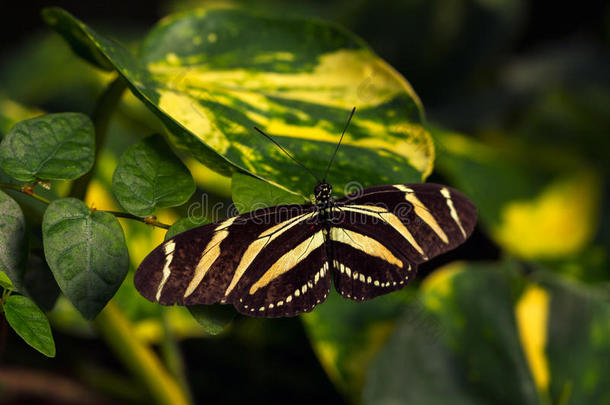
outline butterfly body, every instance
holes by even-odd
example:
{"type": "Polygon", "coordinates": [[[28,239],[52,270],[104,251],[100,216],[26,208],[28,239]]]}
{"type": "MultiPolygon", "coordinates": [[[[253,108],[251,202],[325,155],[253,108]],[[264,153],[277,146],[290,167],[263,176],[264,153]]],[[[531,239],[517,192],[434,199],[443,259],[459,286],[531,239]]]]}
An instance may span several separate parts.
{"type": "Polygon", "coordinates": [[[464,242],[471,233],[476,222],[476,208],[464,195],[449,187],[433,184],[404,184],[370,187],[336,200],[332,196],[332,187],[327,182],[321,182],[314,188],[315,204],[283,205],[258,210],[184,232],[165,242],[150,253],[137,270],[134,281],[137,288],[146,299],[166,305],[183,305],[229,303],[245,315],[270,317],[291,316],[310,311],[326,299],[332,283],[344,298],[361,301],[402,288],[414,278],[418,264],[453,248],[464,242]]]}

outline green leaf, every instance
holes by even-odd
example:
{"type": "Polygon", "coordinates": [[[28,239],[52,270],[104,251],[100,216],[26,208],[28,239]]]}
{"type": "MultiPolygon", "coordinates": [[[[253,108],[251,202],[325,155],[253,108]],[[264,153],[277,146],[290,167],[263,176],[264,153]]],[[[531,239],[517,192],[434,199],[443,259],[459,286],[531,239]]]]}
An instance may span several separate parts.
{"type": "Polygon", "coordinates": [[[205,225],[211,223],[208,219],[204,217],[186,217],[180,219],[170,226],[163,240],[168,240],[181,233],[194,228],[205,225]]]}
{"type": "Polygon", "coordinates": [[[547,388],[551,399],[550,403],[575,404],[607,404],[610,400],[610,388],[605,382],[610,371],[610,301],[607,290],[601,290],[566,279],[560,278],[546,272],[536,274],[534,278],[548,291],[548,313],[545,353],[548,359],[548,375],[550,379],[547,388]]]}
{"type": "Polygon", "coordinates": [[[507,137],[496,136],[493,142],[482,142],[467,136],[435,129],[433,133],[437,141],[438,149],[437,170],[473,200],[494,241],[513,255],[527,259],[557,259],[569,257],[582,251],[592,239],[599,222],[599,207],[601,203],[601,180],[598,174],[574,156],[556,151],[549,155],[545,148],[526,147],[518,140],[507,137]],[[567,222],[564,218],[579,218],[567,222]]]}
{"type": "Polygon", "coordinates": [[[0,271],[0,287],[4,288],[6,290],[11,290],[15,289],[14,285],[13,284],[7,275],[2,271],[0,271]]]}
{"type": "Polygon", "coordinates": [[[10,197],[5,193],[0,190],[0,271],[4,272],[11,280],[15,287],[19,290],[23,288],[23,281],[25,268],[25,264],[27,259],[27,241],[25,235],[25,219],[22,211],[19,205],[10,197]]]}
{"type": "Polygon", "coordinates": [[[26,297],[18,295],[10,295],[3,305],[7,321],[19,336],[28,344],[46,356],[51,357],[55,357],[55,345],[48,320],[45,315],[36,305],[36,304],[26,297]]]}
{"type": "Polygon", "coordinates": [[[161,135],[153,135],[129,147],[121,157],[113,176],[112,190],[115,196],[123,208],[137,216],[144,217],[152,215],[156,209],[181,205],[186,202],[195,191],[194,181],[187,168],[170,150],[161,135]]]}
{"type": "Polygon", "coordinates": [[[429,313],[424,313],[419,305],[408,308],[398,321],[397,326],[387,344],[379,354],[369,372],[362,400],[362,404],[398,404],[439,405],[447,403],[458,405],[477,405],[486,403],[470,396],[456,376],[455,356],[438,340],[442,330],[429,313]]]}
{"type": "Polygon", "coordinates": [[[63,13],[58,13],[52,8],[42,9],[41,15],[46,24],[50,26],[61,35],[68,43],[74,53],[101,69],[106,70],[112,70],[113,66],[108,60],[106,56],[90,43],[82,31],[74,29],[71,19],[63,13]]]}
{"type": "Polygon", "coordinates": [[[377,353],[383,346],[393,329],[395,321],[402,313],[407,302],[408,291],[381,296],[369,301],[361,302],[355,302],[343,298],[333,290],[325,302],[317,307],[313,312],[301,316],[314,349],[322,365],[335,385],[343,394],[354,402],[358,402],[368,367],[377,353]]]}
{"type": "Polygon", "coordinates": [[[43,242],[46,259],[62,291],[85,318],[92,319],[99,313],[116,292],[128,272],[129,258],[122,228],[113,215],[100,211],[92,211],[81,201],[70,197],[53,201],[46,210],[43,220],[43,242]]]}
{"type": "Polygon", "coordinates": [[[27,296],[31,298],[39,307],[45,311],[50,311],[54,306],[59,296],[60,292],[59,286],[54,278],[52,273],[42,254],[41,248],[40,255],[32,251],[29,256],[24,277],[24,288],[27,296]]]}
{"type": "Polygon", "coordinates": [[[434,153],[430,135],[421,123],[422,109],[418,98],[404,78],[377,56],[356,36],[332,24],[319,21],[265,17],[234,9],[215,9],[167,17],[149,33],[137,59],[123,47],[100,35],[61,9],[49,9],[45,13],[66,24],[91,46],[99,49],[125,78],[134,94],[158,115],[170,131],[171,142],[215,170],[227,174],[237,171],[247,172],[308,196],[316,182],[269,141],[253,131],[255,125],[271,134],[298,159],[302,161],[322,177],[352,106],[359,107],[329,177],[340,193],[348,182],[356,180],[367,186],[378,184],[419,181],[431,172],[434,153]]]}
{"type": "Polygon", "coordinates": [[[495,264],[450,265],[438,270],[426,279],[418,294],[423,306],[423,314],[428,321],[426,326],[415,324],[404,317],[391,340],[383,350],[370,371],[364,394],[364,403],[407,403],[438,404],[456,401],[460,404],[501,403],[539,404],[538,394],[521,346],[514,311],[518,281],[511,270],[505,269],[495,264]]]}
{"type": "Polygon", "coordinates": [[[187,307],[194,318],[200,325],[202,325],[206,332],[212,335],[216,335],[222,332],[237,315],[236,310],[230,305],[215,304],[213,305],[196,305],[187,307]]]}
{"type": "Polygon", "coordinates": [[[33,181],[37,179],[50,180],[73,180],[88,172],[92,167],[94,159],[94,130],[92,122],[86,115],[78,113],[60,113],[46,115],[19,122],[7,134],[0,145],[0,167],[8,174],[19,181],[33,181]]]}
{"type": "Polygon", "coordinates": [[[606,360],[610,354],[610,303],[607,292],[560,277],[545,271],[537,271],[528,277],[519,276],[515,270],[523,271],[511,263],[489,263],[485,264],[452,264],[436,271],[425,280],[418,292],[421,314],[414,318],[409,312],[402,318],[388,343],[381,351],[368,372],[363,399],[363,404],[396,403],[437,404],[446,403],[469,404],[500,403],[539,404],[606,404],[610,398],[610,389],[603,381],[610,371],[610,366],[606,360]]]}
{"type": "Polygon", "coordinates": [[[233,202],[238,212],[243,213],[262,208],[279,205],[299,204],[303,204],[307,202],[302,196],[291,193],[281,189],[267,182],[262,181],[249,175],[245,175],[240,173],[235,173],[232,177],[231,189],[233,202]]]}

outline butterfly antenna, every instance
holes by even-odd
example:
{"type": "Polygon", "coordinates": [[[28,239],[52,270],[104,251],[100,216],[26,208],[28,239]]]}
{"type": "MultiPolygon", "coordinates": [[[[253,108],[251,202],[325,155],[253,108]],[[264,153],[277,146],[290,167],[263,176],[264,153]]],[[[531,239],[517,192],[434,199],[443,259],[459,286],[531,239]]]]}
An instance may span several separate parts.
{"type": "Polygon", "coordinates": [[[255,125],[254,129],[273,143],[278,147],[290,158],[294,161],[300,166],[304,169],[316,179],[319,184],[321,182],[319,178],[308,168],[300,162],[294,157],[276,141],[270,136],[266,134],[261,130],[257,127],[255,125]]]}
{"type": "Polygon", "coordinates": [[[334,159],[338,151],[340,145],[342,141],[344,135],[348,127],[355,112],[356,108],[357,107],[353,107],[353,109],[352,109],[349,117],[341,135],[340,139],[330,160],[326,171],[323,179],[324,183],[325,181],[334,159]]]}

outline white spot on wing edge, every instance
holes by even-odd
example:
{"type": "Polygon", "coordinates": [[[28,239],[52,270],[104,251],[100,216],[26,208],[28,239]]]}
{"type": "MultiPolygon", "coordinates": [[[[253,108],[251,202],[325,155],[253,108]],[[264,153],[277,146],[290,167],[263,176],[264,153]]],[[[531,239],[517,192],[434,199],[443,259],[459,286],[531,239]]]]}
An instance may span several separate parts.
{"type": "Polygon", "coordinates": [[[156,295],[156,300],[159,301],[161,296],[162,291],[171,273],[170,266],[173,259],[173,255],[175,248],[175,241],[170,241],[165,244],[164,249],[165,254],[166,258],[161,281],[160,281],[156,295]]]}

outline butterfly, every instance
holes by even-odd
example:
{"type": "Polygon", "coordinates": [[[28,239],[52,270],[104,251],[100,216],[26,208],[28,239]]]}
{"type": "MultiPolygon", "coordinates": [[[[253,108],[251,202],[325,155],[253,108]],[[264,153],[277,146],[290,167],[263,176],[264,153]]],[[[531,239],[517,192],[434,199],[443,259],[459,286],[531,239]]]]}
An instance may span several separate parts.
{"type": "MultiPolygon", "coordinates": [[[[242,314],[257,317],[285,317],[311,311],[328,297],[333,280],[336,290],[345,298],[360,302],[401,289],[414,279],[418,265],[465,242],[473,231],[477,218],[476,207],[466,196],[451,187],[429,183],[384,185],[361,189],[336,200],[332,196],[332,187],[325,179],[354,112],[354,107],[349,118],[322,180],[314,188],[314,202],[307,204],[282,205],[260,209],[186,231],[166,241],[152,251],[138,267],[134,279],[136,289],[148,300],[165,305],[185,305],[231,303],[242,314]]],[[[316,177],[269,136],[254,128],[278,146],[290,157],[316,177]]]]}

